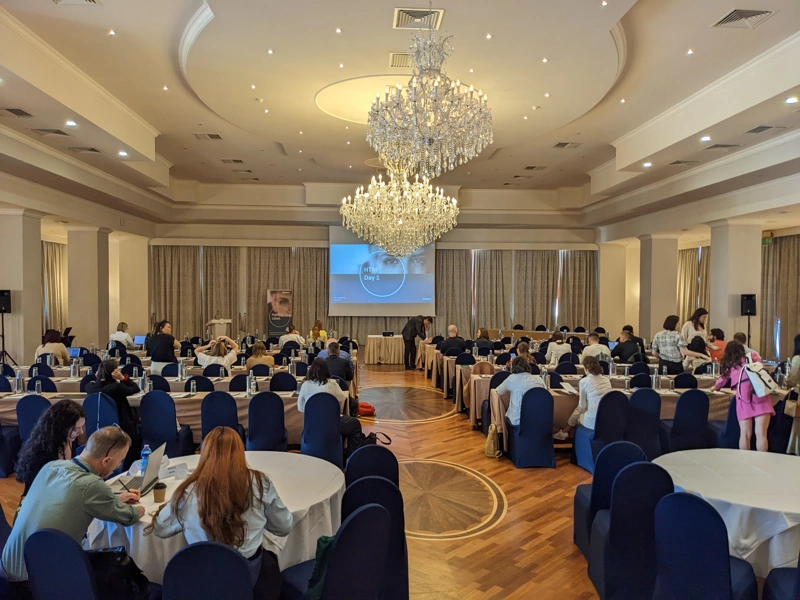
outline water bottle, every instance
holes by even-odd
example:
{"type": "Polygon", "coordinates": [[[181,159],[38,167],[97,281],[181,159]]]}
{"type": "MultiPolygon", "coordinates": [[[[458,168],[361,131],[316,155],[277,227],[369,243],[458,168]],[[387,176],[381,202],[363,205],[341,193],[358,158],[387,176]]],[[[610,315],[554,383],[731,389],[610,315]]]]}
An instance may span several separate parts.
{"type": "Polygon", "coordinates": [[[220,378],[224,378],[225,376],[225,367],[221,365],[220,364],[219,371],[219,376],[220,378]]]}
{"type": "Polygon", "coordinates": [[[663,366],[662,369],[662,374],[665,378],[668,374],[668,370],[666,366],[663,366]]]}
{"type": "Polygon", "coordinates": [[[256,395],[258,390],[257,389],[257,383],[256,378],[253,374],[250,384],[250,393],[251,397],[256,395]]]}
{"type": "Polygon", "coordinates": [[[193,378],[190,382],[190,392],[192,396],[196,395],[197,391],[196,386],[196,382],[193,378]]]}
{"type": "Polygon", "coordinates": [[[138,366],[134,366],[133,369],[133,377],[136,378],[138,377],[138,373],[139,371],[138,366]]]}
{"type": "Polygon", "coordinates": [[[143,476],[146,471],[150,456],[153,453],[149,445],[145,444],[141,452],[141,473],[143,476]]]}
{"type": "Polygon", "coordinates": [[[185,335],[184,340],[185,341],[189,341],[189,336],[188,331],[185,335]]]}
{"type": "Polygon", "coordinates": [[[630,379],[628,378],[626,378],[624,384],[624,388],[627,392],[628,391],[631,389],[630,384],[630,379]]]}
{"type": "Polygon", "coordinates": [[[671,378],[669,388],[670,391],[674,391],[675,389],[675,380],[671,378]]]}
{"type": "Polygon", "coordinates": [[[38,367],[37,366],[33,366],[32,369],[32,375],[33,377],[37,377],[39,373],[38,367]]]}
{"type": "Polygon", "coordinates": [[[652,373],[651,380],[651,385],[654,390],[657,390],[659,387],[659,379],[657,369],[652,373]]]}
{"type": "Polygon", "coordinates": [[[626,378],[629,377],[629,373],[630,367],[627,365],[626,364],[624,371],[624,375],[626,378]]]}
{"type": "Polygon", "coordinates": [[[70,370],[70,378],[75,378],[79,376],[79,373],[78,362],[75,358],[71,363],[70,370]]]}
{"type": "Polygon", "coordinates": [[[478,347],[474,346],[472,348],[472,354],[473,356],[477,356],[477,348],[478,347]]]}
{"type": "Polygon", "coordinates": [[[240,361],[240,365],[243,367],[245,366],[246,362],[246,358],[247,357],[243,356],[240,361]]]}
{"type": "Polygon", "coordinates": [[[289,373],[293,376],[295,376],[296,370],[296,365],[294,360],[291,360],[289,366],[289,373]]]}
{"type": "Polygon", "coordinates": [[[544,383],[544,385],[546,389],[550,389],[550,376],[547,370],[543,368],[542,372],[542,376],[544,383]]]}
{"type": "Polygon", "coordinates": [[[290,357],[293,361],[296,357],[296,351],[293,347],[291,350],[291,357],[290,357]]]}
{"type": "Polygon", "coordinates": [[[90,346],[89,352],[93,354],[95,354],[96,353],[95,348],[95,346],[93,342],[90,346]]]}
{"type": "Polygon", "coordinates": [[[20,393],[24,391],[24,376],[21,370],[17,370],[15,379],[16,383],[16,387],[15,392],[20,393]]]}
{"type": "Polygon", "coordinates": [[[259,337],[259,331],[260,330],[256,329],[255,334],[255,338],[258,339],[259,337]]]}
{"type": "Polygon", "coordinates": [[[208,328],[205,333],[205,339],[206,341],[210,340],[210,331],[208,328]]]}
{"type": "Polygon", "coordinates": [[[35,380],[35,393],[39,396],[42,392],[42,384],[41,380],[37,380],[36,382],[35,380]]]}
{"type": "Polygon", "coordinates": [[[153,391],[153,384],[152,379],[148,378],[146,378],[145,383],[146,393],[149,393],[153,391]]]}
{"type": "Polygon", "coordinates": [[[53,356],[51,352],[47,357],[47,365],[51,367],[52,368],[54,363],[53,362],[53,356]]]}
{"type": "Polygon", "coordinates": [[[719,374],[719,365],[718,361],[715,357],[712,363],[712,373],[711,373],[713,377],[717,377],[719,374]]]}
{"type": "Polygon", "coordinates": [[[139,383],[138,383],[140,390],[140,391],[145,392],[147,378],[145,373],[143,373],[141,377],[139,379],[139,383]]]}

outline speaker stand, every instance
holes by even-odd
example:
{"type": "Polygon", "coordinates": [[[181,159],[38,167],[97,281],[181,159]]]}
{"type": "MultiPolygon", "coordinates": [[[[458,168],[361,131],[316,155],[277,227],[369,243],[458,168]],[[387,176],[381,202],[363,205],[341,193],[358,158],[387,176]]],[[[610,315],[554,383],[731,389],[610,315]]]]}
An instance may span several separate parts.
{"type": "Polygon", "coordinates": [[[747,343],[748,347],[751,347],[751,316],[749,313],[747,316],[748,321],[747,330],[747,343]]]}
{"type": "Polygon", "coordinates": [[[15,366],[19,366],[13,358],[5,349],[5,333],[4,320],[5,312],[0,311],[0,363],[4,363],[9,362],[15,366]]]}

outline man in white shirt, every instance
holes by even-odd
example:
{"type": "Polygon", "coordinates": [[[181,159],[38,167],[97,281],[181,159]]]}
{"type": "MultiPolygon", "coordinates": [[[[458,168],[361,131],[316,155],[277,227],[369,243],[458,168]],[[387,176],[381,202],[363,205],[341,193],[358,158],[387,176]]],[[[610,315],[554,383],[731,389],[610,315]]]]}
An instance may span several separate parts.
{"type": "Polygon", "coordinates": [[[293,341],[297,343],[302,347],[305,345],[305,339],[301,336],[296,328],[291,328],[290,331],[287,327],[287,333],[279,338],[279,347],[282,349],[286,342],[293,341]]]}
{"type": "Polygon", "coordinates": [[[560,332],[553,332],[551,340],[547,348],[546,359],[550,365],[557,365],[562,355],[572,352],[570,344],[565,343],[563,334],[560,332]]]}
{"type": "Polygon", "coordinates": [[[544,382],[540,376],[532,374],[530,364],[527,358],[523,356],[518,356],[512,361],[511,368],[511,375],[504,380],[497,389],[498,395],[510,394],[509,406],[506,415],[512,426],[518,426],[520,421],[522,399],[525,393],[530,389],[537,387],[545,387],[544,382]]]}
{"type": "Polygon", "coordinates": [[[588,345],[582,350],[581,355],[582,359],[588,356],[592,356],[597,357],[602,354],[609,355],[610,357],[610,350],[604,345],[599,343],[599,335],[593,331],[587,337],[588,345]]]}
{"type": "Polygon", "coordinates": [[[747,337],[745,333],[741,332],[738,332],[733,335],[733,340],[740,343],[744,347],[746,356],[753,362],[762,362],[762,358],[760,356],[756,351],[751,348],[747,346],[747,337]]]}

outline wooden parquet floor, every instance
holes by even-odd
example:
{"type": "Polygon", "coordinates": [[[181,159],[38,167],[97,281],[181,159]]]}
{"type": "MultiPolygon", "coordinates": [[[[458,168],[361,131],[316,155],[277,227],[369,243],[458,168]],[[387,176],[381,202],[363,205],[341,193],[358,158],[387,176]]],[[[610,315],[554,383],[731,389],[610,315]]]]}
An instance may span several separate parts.
{"type": "MultiPolygon", "coordinates": [[[[453,472],[452,468],[435,469],[427,466],[438,461],[460,465],[478,473],[495,484],[505,498],[506,512],[493,527],[473,535],[452,539],[420,539],[412,533],[408,540],[411,598],[417,600],[529,599],[546,600],[592,599],[597,597],[586,573],[586,562],[572,542],[572,502],[575,486],[591,480],[586,472],[570,464],[566,453],[557,456],[557,469],[516,469],[507,458],[491,459],[484,455],[484,436],[471,428],[464,414],[425,423],[412,421],[450,412],[437,389],[431,388],[421,372],[407,372],[398,366],[366,366],[361,372],[361,385],[366,388],[387,388],[362,395],[362,400],[377,404],[379,418],[375,423],[364,421],[364,431],[384,431],[392,437],[392,449],[401,461],[405,460],[401,485],[408,498],[406,509],[409,530],[436,534],[460,528],[473,529],[478,522],[491,518],[493,497],[485,485],[453,472]],[[444,522],[436,523],[436,515],[444,515],[444,522]],[[408,406],[405,401],[404,387],[408,387],[408,406]],[[452,481],[454,490],[447,489],[447,481],[452,481]],[[380,416],[397,421],[381,422],[380,416]]],[[[10,523],[17,506],[22,488],[13,478],[0,479],[0,503],[10,523]]]]}

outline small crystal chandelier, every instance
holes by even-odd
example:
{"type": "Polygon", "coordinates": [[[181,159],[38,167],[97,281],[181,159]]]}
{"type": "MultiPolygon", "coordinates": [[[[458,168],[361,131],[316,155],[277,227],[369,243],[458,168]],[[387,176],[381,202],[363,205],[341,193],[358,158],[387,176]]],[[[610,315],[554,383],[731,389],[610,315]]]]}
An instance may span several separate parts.
{"type": "Polygon", "coordinates": [[[444,195],[444,191],[438,187],[434,189],[427,178],[416,176],[413,183],[409,182],[405,175],[396,175],[390,171],[388,181],[383,180],[382,176],[374,177],[366,190],[362,186],[356,190],[355,196],[343,198],[340,213],[343,218],[343,225],[368,242],[377,246],[394,257],[403,257],[424,246],[432,243],[444,233],[456,226],[456,218],[459,212],[456,199],[444,195]]]}
{"type": "Polygon", "coordinates": [[[404,90],[399,84],[393,89],[386,88],[383,99],[378,94],[373,102],[368,118],[367,140],[386,165],[399,161],[410,162],[411,168],[405,172],[418,172],[429,180],[465,163],[476,156],[493,141],[491,111],[488,107],[488,98],[481,90],[475,91],[473,86],[462,86],[461,81],[452,81],[446,74],[446,59],[452,53],[451,37],[446,35],[439,37],[431,25],[427,32],[421,31],[412,34],[409,49],[414,74],[404,90]]]}

